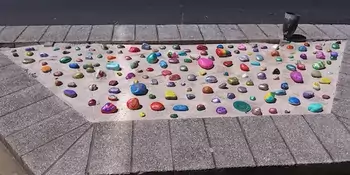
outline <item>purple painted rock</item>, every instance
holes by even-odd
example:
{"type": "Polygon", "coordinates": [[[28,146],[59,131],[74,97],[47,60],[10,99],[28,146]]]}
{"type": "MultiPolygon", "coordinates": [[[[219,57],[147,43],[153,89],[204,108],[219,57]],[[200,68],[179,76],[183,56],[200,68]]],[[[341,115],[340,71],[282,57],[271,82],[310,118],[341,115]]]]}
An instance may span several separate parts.
{"type": "Polygon", "coordinates": [[[321,51],[317,51],[316,54],[316,58],[319,59],[325,59],[325,54],[321,51]]]}
{"type": "Polygon", "coordinates": [[[111,87],[108,91],[110,93],[115,94],[119,94],[121,92],[119,88],[115,87],[111,87]]]}
{"type": "Polygon", "coordinates": [[[212,60],[205,58],[201,58],[199,59],[198,60],[198,64],[201,68],[206,69],[208,70],[213,68],[214,66],[214,64],[212,60]]]}
{"type": "Polygon", "coordinates": [[[128,73],[126,77],[127,80],[134,78],[136,75],[133,73],[128,73]]]}
{"type": "Polygon", "coordinates": [[[297,71],[292,71],[290,74],[291,79],[295,82],[298,83],[303,83],[303,78],[301,73],[297,71]]]}
{"type": "Polygon", "coordinates": [[[227,112],[226,108],[222,107],[217,107],[216,110],[217,113],[220,114],[227,114],[227,112]]]}
{"type": "Polygon", "coordinates": [[[303,54],[300,54],[300,58],[305,60],[306,58],[307,60],[307,55],[305,53],[301,53],[303,54]]]}
{"type": "Polygon", "coordinates": [[[102,113],[107,114],[116,113],[118,111],[117,107],[113,104],[109,102],[107,103],[106,104],[102,106],[101,111],[102,113]]]}
{"type": "Polygon", "coordinates": [[[64,95],[65,95],[69,97],[73,98],[77,97],[77,93],[73,90],[64,90],[64,95]]]}

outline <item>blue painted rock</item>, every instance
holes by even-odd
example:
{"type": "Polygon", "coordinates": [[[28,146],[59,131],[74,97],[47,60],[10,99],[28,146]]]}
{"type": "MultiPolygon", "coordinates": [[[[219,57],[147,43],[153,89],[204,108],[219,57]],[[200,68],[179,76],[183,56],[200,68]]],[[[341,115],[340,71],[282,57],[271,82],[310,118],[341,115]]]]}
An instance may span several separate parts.
{"type": "Polygon", "coordinates": [[[205,79],[206,82],[209,83],[217,83],[218,80],[217,79],[215,76],[207,76],[205,79]]]}
{"type": "Polygon", "coordinates": [[[296,71],[296,66],[295,66],[291,64],[287,64],[286,67],[288,70],[292,71],[296,71]]]}
{"type": "Polygon", "coordinates": [[[180,56],[186,56],[187,54],[187,52],[185,51],[179,51],[178,54],[180,56]]]}
{"type": "Polygon", "coordinates": [[[121,70],[120,65],[118,63],[111,61],[107,63],[106,67],[108,70],[119,71],[121,70]]]}
{"type": "Polygon", "coordinates": [[[230,99],[234,99],[236,97],[234,93],[227,93],[227,98],[230,99]]]}
{"type": "Polygon", "coordinates": [[[176,111],[188,111],[189,109],[187,105],[175,105],[174,107],[173,105],[173,110],[176,111]]]}
{"type": "Polygon", "coordinates": [[[131,93],[137,96],[146,95],[148,92],[148,90],[145,84],[141,83],[134,83],[136,84],[132,84],[130,87],[130,89],[131,93]]]}
{"type": "Polygon", "coordinates": [[[69,66],[70,68],[75,69],[79,69],[80,67],[78,63],[70,63],[69,66]]]}
{"type": "Polygon", "coordinates": [[[152,54],[148,55],[146,59],[148,63],[153,64],[157,63],[158,62],[158,58],[156,53],[150,53],[152,54]]]}
{"type": "Polygon", "coordinates": [[[73,98],[77,97],[77,93],[73,90],[64,90],[64,95],[65,95],[69,97],[73,98]]]}
{"type": "Polygon", "coordinates": [[[318,103],[311,103],[308,107],[308,109],[309,111],[314,113],[318,113],[323,111],[323,107],[322,104],[318,103]]]}
{"type": "Polygon", "coordinates": [[[273,93],[275,93],[275,95],[279,96],[286,95],[286,91],[282,89],[283,90],[277,90],[273,93]]]}
{"type": "Polygon", "coordinates": [[[306,46],[301,46],[297,49],[301,52],[306,52],[307,50],[306,46]]]}
{"type": "Polygon", "coordinates": [[[216,113],[219,114],[227,114],[227,111],[225,107],[217,107],[216,109],[216,113]]]}
{"type": "Polygon", "coordinates": [[[289,88],[289,86],[287,82],[283,82],[282,84],[281,82],[281,89],[286,90],[290,89],[289,88]]]}
{"type": "Polygon", "coordinates": [[[251,65],[256,66],[260,66],[260,63],[256,61],[252,61],[251,64],[251,65]]]}
{"type": "Polygon", "coordinates": [[[149,44],[145,43],[144,42],[141,46],[142,49],[145,50],[151,50],[151,46],[149,44]]]}
{"type": "Polygon", "coordinates": [[[101,112],[105,114],[117,113],[116,112],[118,111],[117,107],[113,104],[109,102],[107,103],[101,107],[101,112]]]}
{"type": "Polygon", "coordinates": [[[166,61],[162,60],[159,62],[160,67],[165,69],[166,67],[167,69],[168,65],[166,61]]]}
{"type": "Polygon", "coordinates": [[[259,61],[263,61],[264,59],[262,55],[258,54],[257,56],[256,54],[256,60],[259,61]]]}
{"type": "Polygon", "coordinates": [[[289,97],[288,102],[292,105],[296,106],[300,105],[300,100],[296,97],[289,97]]]}
{"type": "Polygon", "coordinates": [[[303,78],[301,73],[297,71],[292,71],[290,74],[291,79],[296,83],[303,83],[303,78]]]}
{"type": "Polygon", "coordinates": [[[331,52],[330,57],[331,60],[337,60],[338,54],[337,52],[331,52]]]}
{"type": "Polygon", "coordinates": [[[307,99],[313,98],[314,96],[314,92],[310,91],[307,91],[303,92],[303,97],[307,99]]]}

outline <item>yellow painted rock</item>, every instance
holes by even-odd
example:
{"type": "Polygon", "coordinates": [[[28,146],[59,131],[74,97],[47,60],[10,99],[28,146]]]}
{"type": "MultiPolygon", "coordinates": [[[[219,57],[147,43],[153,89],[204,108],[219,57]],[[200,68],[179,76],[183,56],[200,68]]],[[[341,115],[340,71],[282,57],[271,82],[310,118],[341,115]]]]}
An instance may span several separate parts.
{"type": "Polygon", "coordinates": [[[165,98],[168,100],[177,100],[177,96],[174,91],[168,90],[166,90],[165,93],[165,98]]]}
{"type": "Polygon", "coordinates": [[[320,87],[320,84],[317,82],[314,82],[312,85],[313,89],[317,90],[318,92],[321,88],[320,87]]]}
{"type": "Polygon", "coordinates": [[[200,70],[199,73],[199,75],[203,76],[206,75],[206,71],[204,70],[200,70]]]}
{"type": "Polygon", "coordinates": [[[324,77],[320,79],[319,82],[321,84],[330,84],[331,82],[331,80],[329,78],[325,77],[324,77]]]}
{"type": "Polygon", "coordinates": [[[141,112],[139,113],[140,117],[145,117],[147,115],[143,112],[141,112]]]}
{"type": "Polygon", "coordinates": [[[276,101],[275,97],[275,93],[271,92],[269,92],[265,94],[264,99],[266,103],[274,103],[276,101]]]}

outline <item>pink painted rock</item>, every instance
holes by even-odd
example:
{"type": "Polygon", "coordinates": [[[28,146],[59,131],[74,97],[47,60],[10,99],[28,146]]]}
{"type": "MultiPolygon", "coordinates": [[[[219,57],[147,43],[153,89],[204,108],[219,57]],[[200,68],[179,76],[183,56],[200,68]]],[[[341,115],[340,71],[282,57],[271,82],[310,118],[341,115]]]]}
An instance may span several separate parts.
{"type": "Polygon", "coordinates": [[[161,72],[163,76],[171,75],[173,73],[169,70],[164,70],[161,72]]]}
{"type": "Polygon", "coordinates": [[[197,48],[197,50],[203,50],[201,51],[208,50],[207,46],[203,45],[198,45],[197,48]]]}
{"type": "Polygon", "coordinates": [[[295,82],[298,83],[303,83],[303,78],[301,73],[297,71],[292,71],[290,74],[291,79],[295,82]]]}
{"type": "Polygon", "coordinates": [[[169,80],[172,81],[180,80],[181,78],[179,74],[174,74],[169,76],[169,80]]]}
{"type": "Polygon", "coordinates": [[[198,64],[201,68],[206,69],[208,70],[213,68],[214,66],[214,64],[212,60],[205,58],[199,58],[198,60],[198,64]]]}
{"type": "Polygon", "coordinates": [[[306,70],[306,66],[299,61],[298,62],[296,65],[297,65],[297,69],[302,70],[306,70]]]}
{"type": "Polygon", "coordinates": [[[316,58],[319,59],[325,59],[325,54],[321,51],[317,51],[316,54],[316,58]]]}
{"type": "Polygon", "coordinates": [[[140,52],[140,49],[137,47],[130,47],[129,52],[135,53],[136,52],[140,52]]]}
{"type": "Polygon", "coordinates": [[[246,50],[246,46],[242,44],[238,46],[238,50],[242,50],[245,51],[246,50]]]}

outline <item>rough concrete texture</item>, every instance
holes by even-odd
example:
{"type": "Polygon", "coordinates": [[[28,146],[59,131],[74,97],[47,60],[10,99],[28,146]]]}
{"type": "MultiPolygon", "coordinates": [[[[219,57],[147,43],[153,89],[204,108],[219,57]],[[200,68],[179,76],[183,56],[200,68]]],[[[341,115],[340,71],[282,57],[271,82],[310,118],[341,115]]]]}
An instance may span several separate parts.
{"type": "MultiPolygon", "coordinates": [[[[330,60],[330,53],[326,52],[334,41],[326,42],[312,42],[306,53],[308,58],[304,60],[300,59],[298,48],[303,43],[292,43],[293,49],[287,49],[286,45],[280,47],[279,52],[282,62],[275,61],[276,57],[272,57],[271,53],[276,45],[261,43],[257,43],[260,51],[255,53],[251,50],[253,43],[243,45],[235,44],[233,49],[228,48],[228,43],[222,46],[233,54],[229,57],[219,58],[215,51],[217,45],[208,44],[208,56],[200,56],[203,58],[214,57],[214,68],[206,71],[204,77],[198,74],[202,70],[195,61],[199,56],[199,52],[195,45],[181,45],[181,50],[190,49],[192,53],[182,53],[186,56],[179,56],[180,63],[176,64],[167,63],[169,67],[162,69],[158,63],[154,64],[147,63],[146,58],[140,58],[142,53],[147,57],[152,51],[143,49],[138,45],[125,45],[125,48],[118,49],[115,45],[107,45],[113,53],[107,54],[100,44],[92,44],[87,50],[86,45],[71,45],[70,49],[65,48],[68,44],[56,44],[57,51],[53,51],[52,47],[35,46],[34,56],[26,56],[25,47],[17,48],[18,57],[13,57],[10,49],[3,52],[17,64],[37,75],[37,80],[48,88],[56,95],[85,116],[91,122],[151,119],[168,119],[170,114],[175,113],[181,118],[232,116],[243,116],[252,115],[234,109],[232,102],[239,100],[249,103],[252,108],[260,107],[264,115],[269,115],[269,108],[275,107],[280,114],[287,110],[292,114],[310,114],[307,108],[309,104],[317,102],[323,104],[323,113],[329,113],[332,107],[333,98],[338,77],[338,72],[342,59],[342,53],[346,42],[340,43],[340,49],[336,50],[339,54],[337,60],[332,61],[332,65],[326,65],[326,69],[321,70],[322,76],[331,79],[331,84],[321,84],[321,90],[317,91],[312,89],[312,84],[320,80],[311,76],[312,64],[323,60],[314,58],[315,45],[322,45],[326,59],[330,60]],[[114,114],[101,114],[101,108],[107,101],[109,87],[107,83],[111,80],[116,80],[120,83],[116,86],[122,91],[117,96],[119,100],[113,103],[117,106],[118,112],[114,114]],[[149,90],[147,95],[138,96],[142,108],[138,110],[129,110],[126,104],[129,99],[136,96],[131,94],[130,87],[136,80],[145,84],[149,90]],[[295,83],[290,77],[290,71],[285,68],[287,64],[296,65],[298,59],[303,63],[307,70],[298,70],[303,74],[304,83],[295,83]],[[268,92],[273,92],[280,89],[283,82],[287,82],[290,86],[287,95],[276,96],[277,102],[273,104],[269,104],[264,101],[264,95],[268,92]],[[70,63],[76,62],[76,58],[82,58],[84,62],[78,63],[81,69],[71,69],[68,65],[58,62],[64,56],[69,56],[73,59],[70,63]],[[175,87],[167,87],[170,78],[161,74],[162,70],[169,70],[174,74],[179,74],[182,79],[175,81],[175,87]],[[107,56],[115,56],[114,62],[118,62],[122,69],[118,72],[105,69],[108,62],[107,56]],[[220,89],[219,84],[227,82],[227,77],[237,77],[241,84],[233,86],[228,84],[226,89],[220,89]],[[243,62],[251,69],[247,73],[239,69],[242,62],[238,59],[244,55],[249,56],[250,62],[243,62]],[[178,95],[178,100],[165,100],[164,95],[165,90],[172,90],[178,95]],[[164,111],[152,111],[149,106],[156,101],[163,103],[165,107],[164,111]],[[101,65],[95,68],[96,73],[88,73],[83,69],[83,65],[88,63],[101,65]],[[182,104],[189,106],[189,112],[173,111],[173,105],[182,104]],[[75,98],[66,97],[62,92],[67,89],[74,89],[79,95],[75,98]],[[43,73],[40,69],[44,60],[53,70],[49,73],[43,73]],[[295,106],[288,103],[288,97],[296,97],[301,101],[301,105],[295,106]],[[316,97],[306,100],[302,95],[305,90],[313,91],[316,97]],[[214,94],[203,94],[201,88],[205,86],[212,86],[214,94]],[[216,114],[216,107],[225,107],[228,112],[224,115],[216,114]],[[264,57],[259,66],[252,65],[258,54],[264,57]],[[274,80],[272,73],[276,67],[280,70],[279,80],[274,80]],[[211,75],[218,79],[218,83],[209,83],[204,79],[211,75]],[[269,85],[269,91],[258,90],[258,85],[264,83],[269,85]],[[34,58],[36,62],[29,64],[22,64],[23,58],[34,58]],[[79,72],[83,73],[85,77],[81,79],[73,79],[72,75],[79,72]],[[89,107],[87,102],[91,99],[97,99],[97,106],[89,107]],[[98,70],[104,71],[107,76],[96,80],[98,70]],[[266,81],[257,78],[258,72],[264,72],[267,77],[266,81]],[[196,105],[203,104],[207,107],[205,111],[196,111],[196,105]],[[197,76],[197,81],[188,81],[187,76],[192,73],[197,76]],[[133,53],[128,51],[131,46],[140,48],[141,52],[133,53]],[[248,50],[241,50],[239,54],[235,54],[234,50],[244,45],[248,50]],[[233,101],[226,97],[229,92],[235,93],[236,97],[233,101]],[[137,77],[126,80],[126,75],[131,72],[135,73],[137,77]],[[94,83],[99,88],[95,91],[90,91],[88,87],[94,83]],[[224,61],[232,61],[234,66],[228,67],[223,66],[224,61]],[[247,88],[247,93],[238,92],[239,85],[247,88]],[[52,76],[55,71],[62,71],[63,75],[59,77],[52,76]],[[77,88],[68,88],[67,84],[75,81],[77,88]],[[186,94],[195,94],[195,98],[191,100],[186,99],[186,94]],[[62,81],[63,85],[57,87],[54,83],[56,79],[62,81]],[[160,85],[151,85],[151,79],[157,79],[160,85]],[[332,97],[327,100],[322,99],[322,94],[327,94],[332,97]],[[210,101],[214,98],[219,98],[222,103],[214,103],[210,101]],[[188,71],[180,71],[181,64],[187,66],[188,71]],[[137,68],[131,68],[131,63],[139,61],[137,68]],[[155,94],[156,100],[148,99],[148,94],[155,94]],[[191,58],[194,62],[188,63],[184,62],[184,58],[191,58]],[[246,86],[248,80],[254,81],[254,86],[246,86]],[[47,53],[48,57],[44,58],[40,57],[40,53],[47,53]],[[153,72],[146,72],[147,67],[154,68],[153,72]],[[139,112],[144,112],[147,117],[141,118],[139,112]],[[86,59],[89,54],[93,55],[92,60],[86,59]],[[192,88],[192,92],[187,92],[188,87],[192,88]],[[260,49],[264,44],[268,49],[260,49]],[[102,54],[102,58],[97,58],[97,54],[102,54]],[[125,56],[130,56],[132,60],[127,60],[125,56]],[[262,67],[266,67],[267,71],[261,71],[262,67]],[[223,72],[228,72],[229,76],[224,76],[223,72]],[[257,100],[249,100],[253,95],[257,100]],[[70,52],[63,55],[63,51],[70,52]],[[81,50],[76,50],[77,46],[81,50]],[[144,75],[149,75],[145,79],[144,75]],[[293,58],[289,58],[292,54],[293,58]]],[[[168,62],[168,53],[180,53],[180,50],[174,50],[171,45],[166,45],[167,49],[158,51],[162,55],[157,58],[168,62]]],[[[152,45],[152,49],[159,49],[160,45],[152,45]]]]}

